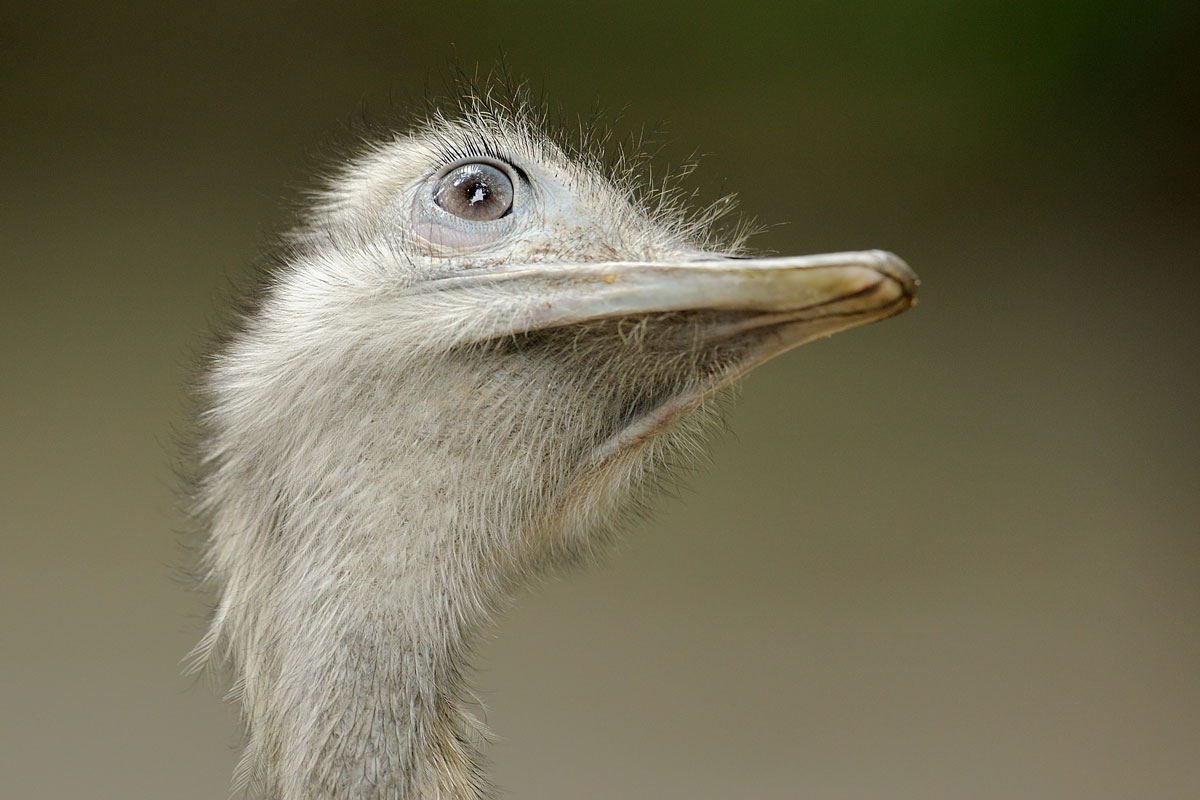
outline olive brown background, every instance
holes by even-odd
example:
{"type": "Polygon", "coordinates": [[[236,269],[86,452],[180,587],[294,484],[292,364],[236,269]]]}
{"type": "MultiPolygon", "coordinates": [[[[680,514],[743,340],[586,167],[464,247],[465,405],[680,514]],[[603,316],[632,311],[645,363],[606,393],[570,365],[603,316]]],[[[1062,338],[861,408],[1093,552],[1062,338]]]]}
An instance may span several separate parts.
{"type": "Polygon", "coordinates": [[[481,649],[475,683],[496,733],[493,775],[512,797],[1186,798],[1200,793],[1200,430],[1196,402],[1200,371],[1200,80],[1195,3],[812,1],[777,3],[57,3],[0,5],[0,470],[0,795],[11,798],[225,798],[237,752],[236,714],[205,681],[181,676],[180,663],[201,629],[207,601],[183,586],[176,470],[189,425],[188,380],[227,297],[289,218],[286,208],[364,118],[404,121],[405,107],[441,90],[448,63],[487,70],[501,58],[572,120],[599,105],[619,134],[666,125],[658,166],[706,153],[690,182],[706,200],[738,190],[744,212],[768,226],[754,244],[783,254],[883,247],[903,255],[923,278],[920,305],[909,314],[788,353],[749,376],[706,465],[598,567],[549,581],[522,596],[481,649]]]}

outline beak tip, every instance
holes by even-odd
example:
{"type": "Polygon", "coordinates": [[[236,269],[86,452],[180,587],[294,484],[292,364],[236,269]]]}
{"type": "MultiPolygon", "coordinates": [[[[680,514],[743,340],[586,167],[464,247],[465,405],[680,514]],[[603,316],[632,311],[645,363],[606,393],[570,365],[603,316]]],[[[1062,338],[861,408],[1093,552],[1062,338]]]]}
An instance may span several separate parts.
{"type": "Polygon", "coordinates": [[[868,264],[876,271],[895,284],[895,288],[910,299],[909,307],[915,305],[915,299],[917,290],[920,285],[920,280],[906,262],[898,256],[888,251],[880,250],[868,251],[868,264]]]}

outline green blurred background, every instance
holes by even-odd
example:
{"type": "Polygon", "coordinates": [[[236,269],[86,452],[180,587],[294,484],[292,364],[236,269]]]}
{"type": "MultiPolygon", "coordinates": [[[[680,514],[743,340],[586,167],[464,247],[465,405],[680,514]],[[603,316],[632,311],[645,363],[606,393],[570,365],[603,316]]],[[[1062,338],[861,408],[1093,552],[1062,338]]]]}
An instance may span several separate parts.
{"type": "Polygon", "coordinates": [[[1200,791],[1200,432],[1197,411],[1200,276],[1200,27],[1195,3],[810,1],[709,6],[692,3],[49,3],[0,6],[0,354],[0,526],[0,796],[16,798],[225,798],[237,744],[235,714],[205,682],[180,676],[180,661],[201,630],[205,602],[180,585],[175,432],[187,429],[186,380],[226,295],[288,218],[284,206],[360,118],[396,118],[441,84],[448,62],[490,68],[499,56],[572,117],[602,106],[619,133],[667,124],[661,165],[707,153],[691,182],[707,200],[738,190],[744,211],[770,226],[755,244],[782,254],[883,247],[903,255],[924,279],[920,306],[902,317],[799,350],[752,373],[707,466],[602,566],[536,588],[505,617],[480,654],[476,685],[496,734],[493,775],[512,798],[1186,798],[1200,791]]]}

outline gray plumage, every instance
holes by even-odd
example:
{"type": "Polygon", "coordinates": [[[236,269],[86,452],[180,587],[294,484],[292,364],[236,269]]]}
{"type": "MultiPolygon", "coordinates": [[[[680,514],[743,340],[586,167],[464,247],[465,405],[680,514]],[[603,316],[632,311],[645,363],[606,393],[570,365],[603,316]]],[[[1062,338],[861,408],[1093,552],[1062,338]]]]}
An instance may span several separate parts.
{"type": "Polygon", "coordinates": [[[196,651],[197,662],[229,662],[249,735],[238,779],[273,800],[490,797],[475,745],[482,729],[463,708],[464,664],[480,628],[520,583],[556,565],[578,560],[618,530],[674,465],[691,461],[714,414],[708,401],[751,367],[795,345],[898,312],[911,305],[916,280],[899,259],[877,251],[791,259],[742,259],[739,240],[721,247],[711,235],[713,212],[688,216],[665,194],[640,195],[631,180],[553,142],[531,116],[474,103],[454,119],[435,114],[421,130],[380,143],[341,170],[312,206],[260,304],[207,370],[198,515],[210,534],[203,575],[220,593],[211,627],[196,651]]]}

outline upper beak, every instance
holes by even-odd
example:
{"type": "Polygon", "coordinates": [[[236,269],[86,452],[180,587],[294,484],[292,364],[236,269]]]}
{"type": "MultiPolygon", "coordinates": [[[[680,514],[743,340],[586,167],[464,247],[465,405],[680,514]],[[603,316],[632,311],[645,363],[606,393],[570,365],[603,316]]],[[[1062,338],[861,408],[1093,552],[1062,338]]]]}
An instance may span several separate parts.
{"type": "MultiPolygon", "coordinates": [[[[468,272],[416,285],[409,290],[453,300],[463,341],[480,340],[602,319],[679,311],[751,312],[759,325],[775,325],[788,334],[771,355],[815,338],[896,314],[914,305],[918,279],[902,260],[890,253],[878,250],[817,255],[750,259],[715,257],[663,262],[589,262],[562,264],[528,264],[468,272]]],[[[437,308],[426,306],[435,315],[437,308]]]]}

